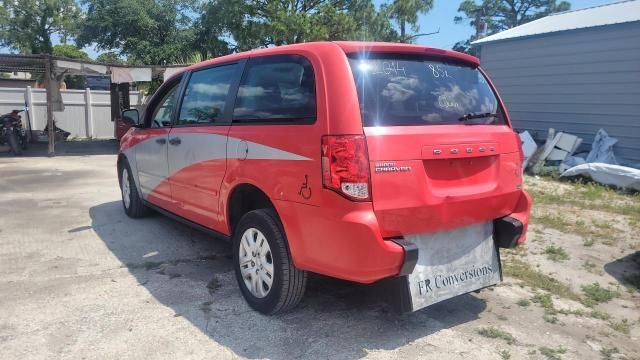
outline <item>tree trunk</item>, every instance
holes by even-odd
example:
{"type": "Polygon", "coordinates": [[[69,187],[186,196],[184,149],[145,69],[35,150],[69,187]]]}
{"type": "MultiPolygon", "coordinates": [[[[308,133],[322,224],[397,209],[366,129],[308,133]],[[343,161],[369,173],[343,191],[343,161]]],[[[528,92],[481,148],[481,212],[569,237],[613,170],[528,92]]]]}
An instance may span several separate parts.
{"type": "Polygon", "coordinates": [[[400,38],[402,43],[405,43],[406,41],[405,34],[406,36],[406,29],[405,31],[406,24],[404,19],[400,19],[400,38]]]}

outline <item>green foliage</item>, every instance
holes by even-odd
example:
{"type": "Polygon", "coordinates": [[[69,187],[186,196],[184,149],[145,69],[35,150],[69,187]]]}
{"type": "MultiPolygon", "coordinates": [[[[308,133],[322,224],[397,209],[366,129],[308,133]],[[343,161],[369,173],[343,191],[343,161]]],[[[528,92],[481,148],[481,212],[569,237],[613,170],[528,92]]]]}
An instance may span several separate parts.
{"type": "Polygon", "coordinates": [[[500,354],[501,359],[505,360],[509,360],[511,357],[511,355],[509,351],[505,349],[503,349],[498,352],[499,356],[500,354]]]}
{"type": "Polygon", "coordinates": [[[556,262],[564,261],[569,259],[569,256],[567,252],[562,247],[551,245],[549,245],[544,249],[544,253],[548,259],[553,261],[556,262]]]}
{"type": "Polygon", "coordinates": [[[503,330],[490,326],[492,327],[483,327],[477,331],[479,335],[489,338],[499,338],[504,340],[510,345],[515,344],[516,340],[511,334],[503,330]]]}
{"type": "Polygon", "coordinates": [[[101,54],[96,57],[96,61],[101,63],[112,64],[124,64],[127,62],[121,58],[116,52],[106,52],[101,54]]]}
{"type": "Polygon", "coordinates": [[[612,348],[602,348],[600,351],[601,356],[603,360],[609,360],[613,359],[613,356],[617,354],[619,354],[619,352],[618,348],[614,347],[612,348]]]}
{"type": "MultiPolygon", "coordinates": [[[[307,0],[285,1],[243,0],[209,0],[205,1],[187,0],[82,0],[86,10],[86,16],[77,40],[79,45],[97,44],[98,49],[116,51],[127,58],[130,63],[162,64],[167,63],[184,63],[194,59],[205,59],[256,48],[320,40],[369,40],[398,41],[399,37],[392,25],[387,11],[378,11],[371,0],[307,0]]],[[[395,3],[414,3],[406,0],[395,3]]],[[[424,4],[432,1],[419,1],[424,4]]]]}
{"type": "MultiPolygon", "coordinates": [[[[481,0],[480,5],[474,0],[463,0],[459,7],[458,12],[462,14],[454,18],[455,23],[467,23],[478,30],[482,29],[486,26],[487,31],[486,35],[490,35],[505,30],[509,29],[540,18],[556,12],[566,11],[571,8],[571,4],[566,1],[548,0],[481,0]]],[[[471,42],[477,39],[476,34],[469,39],[458,42],[454,46],[454,50],[475,54],[476,49],[471,46],[471,42]]]]}
{"type": "Polygon", "coordinates": [[[597,282],[592,284],[582,286],[582,290],[584,294],[584,304],[591,307],[597,304],[601,303],[605,303],[621,295],[616,291],[601,287],[597,282]]]}
{"type": "Polygon", "coordinates": [[[48,0],[44,1],[38,0],[0,0],[0,46],[6,46],[21,53],[32,54],[51,54],[53,50],[51,36],[57,34],[65,42],[67,38],[72,36],[76,33],[79,16],[79,10],[74,0],[48,0]]]}
{"type": "Polygon", "coordinates": [[[514,259],[504,263],[503,271],[505,276],[512,277],[521,281],[525,285],[535,289],[539,289],[547,291],[552,294],[577,301],[580,300],[579,296],[572,291],[569,287],[555,279],[534,269],[527,263],[514,259]]]}
{"type": "Polygon", "coordinates": [[[548,360],[561,360],[562,358],[562,354],[566,353],[566,349],[561,347],[560,347],[556,349],[545,347],[541,347],[538,349],[543,356],[548,360]]]}
{"type": "Polygon", "coordinates": [[[609,326],[613,329],[621,333],[628,335],[630,332],[631,323],[626,319],[623,319],[623,320],[619,322],[615,321],[611,321],[609,322],[609,326]]]}
{"type": "Polygon", "coordinates": [[[527,299],[520,299],[519,301],[518,299],[517,305],[518,305],[522,307],[528,307],[530,305],[530,301],[527,299]]]}
{"type": "Polygon", "coordinates": [[[419,29],[418,24],[418,18],[419,14],[428,12],[433,8],[434,0],[393,0],[390,5],[384,5],[384,11],[388,13],[391,19],[397,22],[400,32],[400,42],[408,42],[411,38],[406,31],[406,26],[410,25],[412,30],[416,33],[419,29]]]}
{"type": "Polygon", "coordinates": [[[52,55],[57,57],[61,57],[73,59],[90,60],[88,54],[79,48],[73,45],[65,44],[58,45],[54,45],[52,51],[52,55]]]}
{"type": "Polygon", "coordinates": [[[117,50],[122,55],[126,55],[130,63],[161,64],[174,62],[188,52],[193,37],[192,20],[187,14],[193,14],[194,0],[113,0],[109,1],[95,0],[82,0],[86,10],[86,15],[77,39],[78,45],[83,46],[95,43],[99,50],[117,50]]]}

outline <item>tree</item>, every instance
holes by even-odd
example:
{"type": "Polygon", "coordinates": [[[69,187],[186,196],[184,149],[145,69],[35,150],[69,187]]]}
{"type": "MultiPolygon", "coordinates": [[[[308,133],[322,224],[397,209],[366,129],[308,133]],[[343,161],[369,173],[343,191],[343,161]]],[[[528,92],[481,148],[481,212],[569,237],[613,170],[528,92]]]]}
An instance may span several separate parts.
{"type": "Polygon", "coordinates": [[[371,0],[299,0],[295,1],[235,0],[211,0],[203,5],[202,17],[197,20],[194,39],[199,52],[206,57],[237,51],[310,41],[329,40],[378,40],[395,41],[399,37],[384,14],[377,11],[371,0]]]}
{"type": "Polygon", "coordinates": [[[57,34],[64,42],[67,38],[75,36],[79,14],[79,10],[74,0],[0,0],[0,45],[25,54],[51,54],[53,50],[52,37],[57,34]]]}
{"type": "Polygon", "coordinates": [[[90,60],[89,55],[81,49],[76,46],[68,44],[61,44],[57,45],[53,45],[52,54],[57,57],[61,57],[73,59],[90,60]]]}
{"type": "Polygon", "coordinates": [[[116,51],[121,55],[126,55],[129,63],[161,64],[174,62],[184,56],[185,52],[190,52],[189,45],[192,44],[193,30],[191,26],[194,20],[187,14],[193,14],[195,0],[83,0],[86,10],[85,18],[77,39],[78,45],[83,46],[95,43],[98,50],[116,51]]]}
{"type": "Polygon", "coordinates": [[[107,52],[100,54],[96,57],[96,62],[107,64],[124,64],[127,62],[121,58],[117,53],[112,51],[113,52],[107,52]]]}
{"type": "Polygon", "coordinates": [[[418,20],[419,13],[426,13],[433,8],[433,0],[392,0],[394,1],[390,4],[383,7],[389,14],[391,19],[397,22],[400,30],[400,42],[409,42],[410,38],[407,34],[406,28],[409,24],[414,32],[419,31],[418,20]]]}
{"type": "Polygon", "coordinates": [[[482,4],[477,4],[475,0],[465,0],[460,5],[458,11],[465,16],[456,16],[453,20],[457,23],[462,23],[466,22],[477,30],[475,35],[465,41],[461,41],[455,44],[453,49],[459,51],[470,53],[475,53],[475,50],[471,47],[471,42],[477,39],[479,34],[486,28],[486,35],[490,35],[498,32],[503,31],[546,16],[552,13],[570,10],[571,5],[568,1],[544,0],[482,0],[482,4]]]}

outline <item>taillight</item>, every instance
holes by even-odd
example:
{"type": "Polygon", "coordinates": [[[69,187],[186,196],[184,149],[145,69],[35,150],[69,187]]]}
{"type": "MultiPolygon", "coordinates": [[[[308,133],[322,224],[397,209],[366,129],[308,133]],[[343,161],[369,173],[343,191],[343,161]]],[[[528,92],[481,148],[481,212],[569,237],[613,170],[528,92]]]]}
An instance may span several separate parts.
{"type": "Polygon", "coordinates": [[[363,201],[370,201],[370,178],[369,165],[365,140],[364,135],[330,135],[322,137],[322,163],[323,185],[327,188],[337,192],[352,200],[363,201]]]}

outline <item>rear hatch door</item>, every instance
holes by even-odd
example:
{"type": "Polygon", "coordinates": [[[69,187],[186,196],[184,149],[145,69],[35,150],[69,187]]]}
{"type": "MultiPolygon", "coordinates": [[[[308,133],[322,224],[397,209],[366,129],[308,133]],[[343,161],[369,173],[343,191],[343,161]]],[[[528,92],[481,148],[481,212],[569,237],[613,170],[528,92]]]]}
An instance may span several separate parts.
{"type": "Polygon", "coordinates": [[[474,66],[438,59],[419,58],[394,54],[386,54],[379,57],[371,55],[366,59],[351,58],[350,62],[358,93],[371,170],[372,199],[375,212],[385,236],[395,236],[445,230],[487,221],[509,214],[517,202],[521,186],[519,139],[507,123],[505,112],[495,93],[482,73],[474,66]]]}

